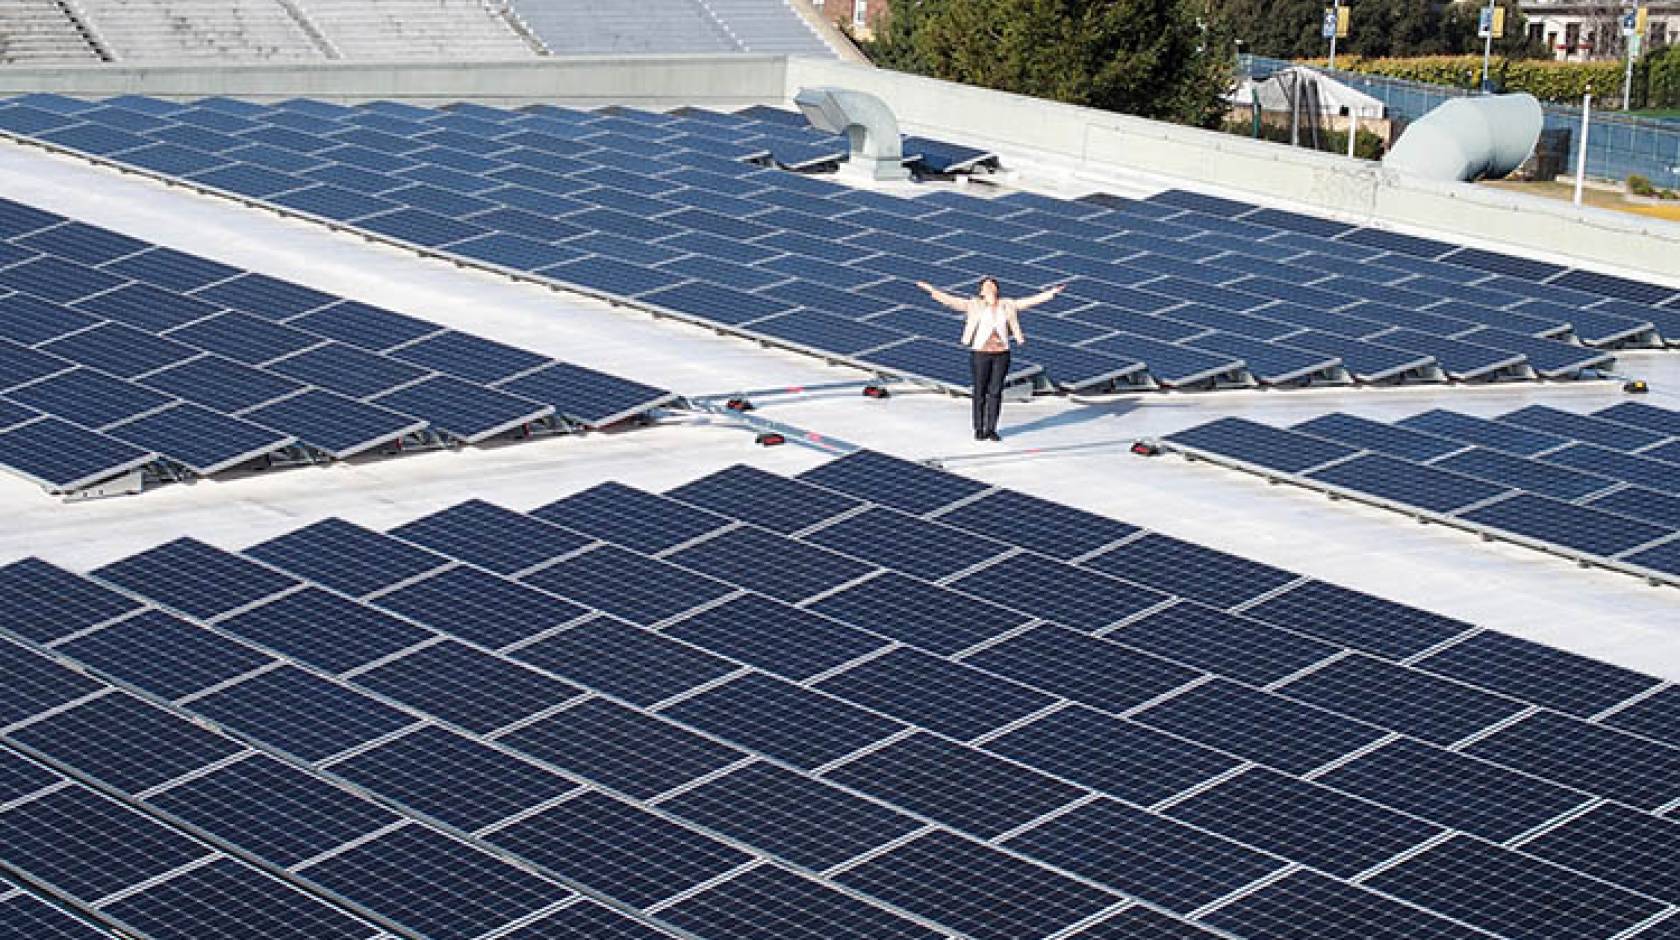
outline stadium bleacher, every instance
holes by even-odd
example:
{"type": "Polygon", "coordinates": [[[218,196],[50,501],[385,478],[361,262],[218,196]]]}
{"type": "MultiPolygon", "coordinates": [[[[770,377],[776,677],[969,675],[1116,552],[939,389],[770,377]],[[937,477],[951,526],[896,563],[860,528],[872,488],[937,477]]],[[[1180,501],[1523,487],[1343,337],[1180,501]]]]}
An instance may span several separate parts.
{"type": "Polygon", "coordinates": [[[490,60],[526,57],[535,52],[509,21],[482,0],[361,0],[355,4],[327,0],[293,0],[341,58],[374,60],[433,59],[490,60]]]}
{"type": "Polygon", "coordinates": [[[0,7],[0,63],[86,64],[101,61],[100,51],[64,4],[51,0],[14,0],[0,7]]]}
{"type": "Polygon", "coordinates": [[[281,0],[78,0],[77,7],[116,61],[171,61],[194,60],[244,61],[314,61],[328,58],[325,51],[281,0]]]}

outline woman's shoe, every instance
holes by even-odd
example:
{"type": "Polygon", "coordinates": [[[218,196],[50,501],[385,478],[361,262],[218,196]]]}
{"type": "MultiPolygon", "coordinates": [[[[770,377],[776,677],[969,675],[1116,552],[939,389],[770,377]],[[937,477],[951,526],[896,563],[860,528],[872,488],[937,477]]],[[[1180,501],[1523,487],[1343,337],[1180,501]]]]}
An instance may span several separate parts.
{"type": "Polygon", "coordinates": [[[992,432],[988,432],[985,436],[985,440],[993,442],[1001,442],[1002,438],[994,431],[992,432]]]}

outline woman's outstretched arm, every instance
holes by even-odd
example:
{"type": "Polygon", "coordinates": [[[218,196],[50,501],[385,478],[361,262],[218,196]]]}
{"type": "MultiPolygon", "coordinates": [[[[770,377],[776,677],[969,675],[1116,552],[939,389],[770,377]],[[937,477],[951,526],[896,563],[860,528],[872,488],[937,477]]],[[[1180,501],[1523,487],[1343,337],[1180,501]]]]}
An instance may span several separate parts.
{"type": "Polygon", "coordinates": [[[1061,293],[1068,286],[1064,283],[1052,287],[1040,293],[1017,299],[1014,305],[1020,310],[1027,309],[1049,301],[1061,293]]]}
{"type": "Polygon", "coordinates": [[[937,302],[953,310],[966,311],[968,304],[966,299],[940,290],[925,281],[917,281],[916,286],[925,291],[937,302]]]}

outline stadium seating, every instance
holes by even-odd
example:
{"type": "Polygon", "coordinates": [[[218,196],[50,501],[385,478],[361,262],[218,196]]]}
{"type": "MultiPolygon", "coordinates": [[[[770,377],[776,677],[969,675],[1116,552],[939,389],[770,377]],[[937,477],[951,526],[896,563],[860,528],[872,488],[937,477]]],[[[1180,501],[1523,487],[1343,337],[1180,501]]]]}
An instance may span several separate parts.
{"type": "Polygon", "coordinates": [[[724,25],[725,29],[744,51],[758,53],[799,54],[830,56],[834,53],[809,25],[782,0],[699,0],[724,25]]]}
{"type": "MultiPolygon", "coordinates": [[[[554,54],[629,53],[727,53],[743,51],[740,43],[734,40],[718,18],[710,14],[699,0],[644,0],[635,4],[618,0],[515,0],[513,7],[554,54]]],[[[771,0],[754,0],[755,5],[767,5],[771,0]]]]}
{"type": "Polygon", "coordinates": [[[495,59],[531,56],[535,51],[501,14],[481,0],[359,0],[353,4],[337,0],[306,0],[297,4],[342,57],[352,59],[495,59]]]}
{"type": "Polygon", "coordinates": [[[100,60],[98,52],[63,6],[53,0],[9,0],[0,6],[0,63],[80,63],[100,60]]]}
{"type": "Polygon", "coordinates": [[[325,60],[326,53],[299,21],[279,0],[81,0],[81,8],[117,60],[190,60],[195,59],[279,61],[325,60]]]}

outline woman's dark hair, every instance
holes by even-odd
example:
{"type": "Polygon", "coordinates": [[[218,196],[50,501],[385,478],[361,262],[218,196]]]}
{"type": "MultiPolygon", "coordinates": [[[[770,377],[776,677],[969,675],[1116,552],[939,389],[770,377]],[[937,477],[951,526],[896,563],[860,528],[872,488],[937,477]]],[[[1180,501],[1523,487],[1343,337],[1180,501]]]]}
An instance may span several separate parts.
{"type": "Polygon", "coordinates": [[[988,275],[981,278],[976,287],[977,295],[979,294],[982,287],[989,282],[993,285],[995,291],[1001,293],[1001,288],[996,278],[988,275]]]}

